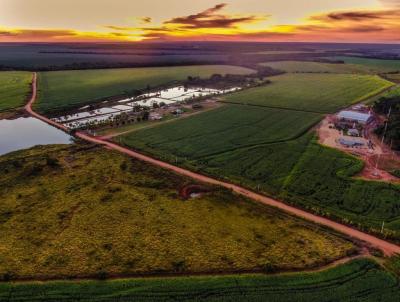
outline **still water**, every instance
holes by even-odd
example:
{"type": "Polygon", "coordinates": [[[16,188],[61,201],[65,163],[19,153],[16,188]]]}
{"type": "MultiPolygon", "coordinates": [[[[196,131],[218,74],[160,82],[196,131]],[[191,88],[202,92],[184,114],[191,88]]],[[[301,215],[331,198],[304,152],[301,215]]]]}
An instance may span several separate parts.
{"type": "Polygon", "coordinates": [[[188,88],[183,86],[177,86],[161,90],[154,92],[143,94],[137,97],[132,97],[118,101],[119,105],[109,107],[105,107],[92,110],[88,110],[89,106],[82,107],[81,109],[86,109],[87,111],[62,116],[52,119],[70,128],[75,128],[86,123],[97,122],[113,118],[118,115],[125,112],[129,112],[133,110],[135,106],[151,107],[155,104],[163,103],[169,105],[186,101],[196,98],[206,96],[220,95],[240,90],[241,88],[237,87],[226,89],[215,89],[199,87],[188,88]]]}
{"type": "Polygon", "coordinates": [[[11,120],[0,120],[0,155],[1,155],[18,150],[32,147],[36,145],[57,144],[67,144],[71,143],[71,137],[65,133],[35,118],[18,118],[11,120]]]}

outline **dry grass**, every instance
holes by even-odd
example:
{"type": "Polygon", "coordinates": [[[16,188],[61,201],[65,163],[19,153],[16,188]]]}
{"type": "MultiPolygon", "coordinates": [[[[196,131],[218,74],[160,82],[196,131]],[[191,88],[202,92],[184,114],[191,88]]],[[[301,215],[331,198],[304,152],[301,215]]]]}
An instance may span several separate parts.
{"type": "Polygon", "coordinates": [[[0,157],[1,176],[0,185],[0,276],[16,278],[43,278],[108,275],[125,275],[141,273],[229,271],[262,269],[267,265],[279,269],[302,269],[319,265],[344,256],[354,248],[352,244],[313,225],[293,218],[275,210],[248,201],[219,188],[200,198],[184,201],[179,198],[176,191],[190,180],[110,151],[98,148],[90,149],[79,147],[53,146],[36,148],[0,157]]]}

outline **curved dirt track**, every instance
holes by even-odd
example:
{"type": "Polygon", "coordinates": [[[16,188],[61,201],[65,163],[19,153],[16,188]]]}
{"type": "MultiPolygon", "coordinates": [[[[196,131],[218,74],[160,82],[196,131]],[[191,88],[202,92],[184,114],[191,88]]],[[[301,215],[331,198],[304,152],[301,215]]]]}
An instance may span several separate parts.
{"type": "MultiPolygon", "coordinates": [[[[82,132],[76,132],[75,136],[92,143],[99,144],[125,154],[129,156],[172,171],[179,174],[189,177],[198,181],[224,187],[246,197],[250,198],[263,204],[277,208],[291,214],[335,230],[355,239],[363,241],[376,248],[381,250],[387,256],[391,256],[395,254],[400,254],[400,246],[396,245],[363,232],[357,230],[350,227],[310,213],[294,207],[277,200],[265,196],[233,184],[215,179],[201,174],[184,169],[139,153],[111,142],[100,139],[86,134],[82,132]]],[[[66,127],[39,114],[32,110],[32,104],[36,101],[37,87],[37,76],[34,72],[32,84],[32,96],[25,108],[28,113],[37,118],[53,126],[65,131],[69,131],[66,127]]]]}

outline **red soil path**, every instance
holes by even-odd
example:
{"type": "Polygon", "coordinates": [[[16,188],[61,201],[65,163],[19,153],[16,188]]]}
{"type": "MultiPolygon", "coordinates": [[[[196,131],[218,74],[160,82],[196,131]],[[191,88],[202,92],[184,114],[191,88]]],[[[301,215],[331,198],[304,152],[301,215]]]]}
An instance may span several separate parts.
{"type": "MultiPolygon", "coordinates": [[[[333,229],[355,239],[363,241],[372,246],[381,250],[387,256],[391,256],[395,254],[400,254],[400,246],[391,243],[350,227],[310,213],[286,204],[282,202],[251,191],[242,187],[193,172],[170,164],[139,153],[108,141],[93,137],[82,132],[76,132],[75,136],[92,143],[99,144],[145,162],[170,170],[174,172],[191,178],[201,182],[221,186],[231,190],[236,193],[244,196],[266,205],[274,207],[296,216],[333,229]]],[[[37,118],[53,126],[65,131],[69,130],[65,126],[57,123],[33,111],[32,106],[36,99],[37,88],[37,77],[34,72],[32,84],[32,96],[25,108],[28,113],[37,118]]]]}

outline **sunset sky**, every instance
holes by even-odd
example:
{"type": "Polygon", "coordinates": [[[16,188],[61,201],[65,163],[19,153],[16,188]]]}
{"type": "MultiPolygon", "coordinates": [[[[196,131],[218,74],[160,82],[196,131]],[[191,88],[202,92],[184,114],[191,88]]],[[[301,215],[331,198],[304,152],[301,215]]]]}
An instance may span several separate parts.
{"type": "Polygon", "coordinates": [[[175,41],[185,40],[208,41],[300,41],[323,42],[365,42],[400,43],[400,0],[240,0],[223,1],[203,0],[196,1],[172,0],[0,0],[0,42],[30,42],[137,41],[150,40],[175,41]]]}

